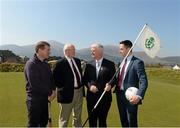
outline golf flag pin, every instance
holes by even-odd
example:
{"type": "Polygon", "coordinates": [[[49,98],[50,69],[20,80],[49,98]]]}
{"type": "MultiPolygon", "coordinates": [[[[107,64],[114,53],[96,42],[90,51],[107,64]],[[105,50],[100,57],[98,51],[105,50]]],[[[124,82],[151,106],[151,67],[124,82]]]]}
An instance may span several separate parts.
{"type": "Polygon", "coordinates": [[[137,43],[139,47],[140,47],[144,50],[146,54],[152,58],[154,58],[157,54],[160,49],[160,40],[156,33],[153,32],[150,27],[146,25],[139,37],[138,36],[137,43]]]}

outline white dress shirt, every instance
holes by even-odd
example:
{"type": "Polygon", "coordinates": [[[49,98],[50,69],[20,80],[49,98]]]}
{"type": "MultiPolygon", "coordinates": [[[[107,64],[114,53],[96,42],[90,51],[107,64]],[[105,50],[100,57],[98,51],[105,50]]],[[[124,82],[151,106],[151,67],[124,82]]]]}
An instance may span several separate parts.
{"type": "Polygon", "coordinates": [[[104,58],[102,58],[98,60],[94,60],[96,61],[96,77],[98,78],[99,71],[100,71],[103,59],[104,58]]]}
{"type": "Polygon", "coordinates": [[[81,75],[77,66],[73,58],[72,59],[66,56],[64,57],[67,59],[73,73],[74,77],[74,87],[78,87],[77,80],[73,67],[72,63],[73,61],[73,65],[74,64],[77,71],[79,75],[80,79],[81,82],[81,75]],[[72,60],[72,61],[71,62],[71,60],[72,60]]]}

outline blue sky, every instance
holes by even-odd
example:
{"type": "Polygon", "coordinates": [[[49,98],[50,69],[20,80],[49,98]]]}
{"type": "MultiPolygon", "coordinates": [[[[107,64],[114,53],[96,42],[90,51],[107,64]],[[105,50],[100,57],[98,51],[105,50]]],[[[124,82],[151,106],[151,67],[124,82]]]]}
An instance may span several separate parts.
{"type": "Polygon", "coordinates": [[[65,43],[71,42],[75,44],[78,49],[90,46],[93,42],[98,41],[105,45],[110,44],[117,45],[120,40],[129,39],[134,41],[144,24],[148,23],[152,30],[156,32],[160,38],[162,43],[162,48],[158,56],[173,56],[177,55],[180,56],[180,0],[0,0],[0,43],[4,45],[5,44],[15,44],[22,45],[31,44],[35,43],[40,40],[55,40],[60,42],[65,43]]]}

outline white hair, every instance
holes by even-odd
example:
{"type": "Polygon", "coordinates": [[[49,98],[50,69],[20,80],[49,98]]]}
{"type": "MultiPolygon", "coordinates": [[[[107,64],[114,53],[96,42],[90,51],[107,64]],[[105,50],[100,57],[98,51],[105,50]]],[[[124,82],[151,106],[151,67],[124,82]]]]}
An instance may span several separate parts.
{"type": "Polygon", "coordinates": [[[73,44],[65,44],[63,50],[65,56],[65,51],[70,47],[72,46],[75,47],[73,44]]]}
{"type": "Polygon", "coordinates": [[[103,52],[103,45],[102,45],[99,43],[93,43],[91,46],[91,48],[96,48],[102,52],[103,52]]]}

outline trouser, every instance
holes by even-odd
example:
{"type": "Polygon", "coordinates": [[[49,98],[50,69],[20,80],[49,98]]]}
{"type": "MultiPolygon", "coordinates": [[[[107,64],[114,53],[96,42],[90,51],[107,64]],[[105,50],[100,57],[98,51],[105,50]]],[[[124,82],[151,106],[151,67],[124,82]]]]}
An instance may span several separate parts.
{"type": "Polygon", "coordinates": [[[118,108],[120,117],[120,119],[122,127],[138,127],[137,118],[138,105],[133,105],[127,100],[125,96],[125,92],[123,91],[117,91],[116,94],[118,108]]]}
{"type": "Polygon", "coordinates": [[[82,110],[83,98],[83,94],[82,87],[78,89],[75,89],[74,92],[73,101],[70,103],[60,103],[60,108],[59,123],[59,127],[67,127],[68,125],[69,118],[71,114],[72,111],[73,113],[73,121],[72,123],[73,127],[82,127],[82,123],[81,118],[82,110]]]}
{"type": "Polygon", "coordinates": [[[107,122],[106,122],[109,109],[110,109],[111,104],[111,100],[108,99],[106,95],[104,95],[104,96],[98,105],[96,109],[92,112],[92,110],[94,107],[94,106],[98,100],[101,94],[94,94],[90,92],[88,92],[87,95],[87,106],[89,118],[89,126],[92,127],[97,127],[97,122],[99,125],[99,127],[107,127],[107,122]]]}
{"type": "Polygon", "coordinates": [[[35,100],[33,99],[31,100],[27,100],[26,102],[28,113],[28,127],[46,127],[48,120],[48,100],[46,99],[37,99],[39,100],[35,99],[35,100]]]}

